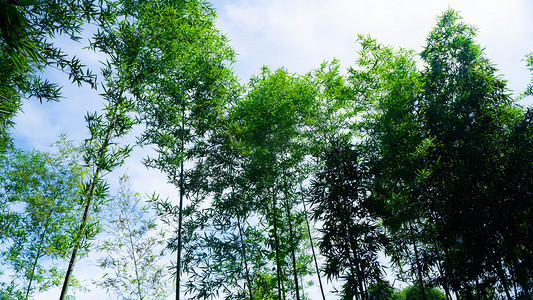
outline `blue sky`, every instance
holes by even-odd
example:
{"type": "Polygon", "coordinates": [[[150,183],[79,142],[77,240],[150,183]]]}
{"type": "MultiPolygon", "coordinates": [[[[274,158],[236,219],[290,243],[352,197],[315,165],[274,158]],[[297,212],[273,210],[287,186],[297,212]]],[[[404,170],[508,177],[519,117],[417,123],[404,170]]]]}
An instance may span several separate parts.
{"type": "MultiPolygon", "coordinates": [[[[264,64],[272,68],[285,67],[291,72],[305,73],[319,66],[321,62],[338,58],[343,68],[353,65],[358,49],[355,43],[357,34],[369,34],[383,44],[410,49],[420,52],[428,33],[435,24],[436,17],[449,8],[459,11],[465,22],[477,26],[479,43],[486,48],[485,54],[499,68],[503,78],[508,80],[510,89],[517,93],[523,92],[531,77],[522,60],[526,53],[533,51],[533,0],[490,1],[476,0],[266,0],[218,0],[213,2],[218,14],[217,24],[220,30],[226,33],[238,55],[234,69],[241,81],[246,83],[252,74],[257,74],[264,64]]],[[[64,133],[80,144],[87,135],[84,119],[85,113],[101,108],[102,99],[98,96],[98,92],[68,84],[66,77],[58,71],[50,70],[46,74],[53,81],[64,83],[63,94],[65,98],[59,103],[46,103],[42,105],[33,100],[25,101],[22,112],[15,119],[16,124],[13,133],[17,145],[26,148],[44,149],[58,139],[59,134],[64,133]]],[[[134,190],[144,194],[157,190],[170,197],[176,194],[173,188],[165,184],[165,177],[154,171],[149,171],[138,161],[147,154],[147,149],[136,151],[125,167],[108,177],[112,184],[116,185],[119,175],[127,171],[134,190]]],[[[100,55],[87,50],[82,50],[79,44],[68,42],[63,45],[67,53],[74,53],[89,65],[97,68],[100,55]]],[[[78,264],[75,271],[84,280],[98,275],[98,269],[86,260],[78,264]]],[[[102,298],[102,292],[94,289],[88,293],[78,293],[77,299],[102,298]]],[[[52,290],[35,299],[55,299],[58,291],[52,290]]],[[[523,104],[532,103],[530,98],[523,104]]]]}

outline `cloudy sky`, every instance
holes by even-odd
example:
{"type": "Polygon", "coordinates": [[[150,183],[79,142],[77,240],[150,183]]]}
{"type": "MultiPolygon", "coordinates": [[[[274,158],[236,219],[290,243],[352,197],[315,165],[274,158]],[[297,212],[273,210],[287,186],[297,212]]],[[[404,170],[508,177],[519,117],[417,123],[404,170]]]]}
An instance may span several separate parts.
{"type": "MultiPolygon", "coordinates": [[[[465,22],[475,25],[478,29],[478,42],[486,48],[486,54],[499,69],[503,77],[508,80],[510,89],[517,94],[524,90],[531,77],[522,60],[526,53],[533,51],[533,0],[488,1],[484,0],[219,0],[212,2],[218,13],[218,27],[226,33],[238,55],[234,69],[241,81],[245,83],[252,74],[257,74],[264,64],[273,68],[286,67],[290,72],[305,73],[319,66],[321,62],[339,58],[344,69],[356,61],[358,48],[355,43],[358,34],[368,34],[383,44],[410,49],[420,52],[425,42],[426,36],[435,24],[436,17],[449,8],[459,11],[465,22]]],[[[81,143],[86,136],[84,115],[101,107],[101,100],[97,92],[68,85],[63,74],[51,70],[47,74],[54,81],[65,82],[64,99],[59,103],[46,103],[41,105],[33,101],[26,101],[22,111],[15,120],[16,126],[12,132],[18,147],[44,149],[56,140],[61,132],[81,143]]],[[[129,164],[118,172],[129,172],[134,189],[142,193],[150,193],[155,190],[162,190],[169,196],[175,195],[172,189],[164,184],[165,177],[154,172],[148,172],[138,161],[145,153],[139,150],[129,164]]],[[[90,65],[98,65],[98,55],[82,49],[75,43],[65,43],[64,48],[67,52],[77,54],[90,65]]],[[[99,270],[87,262],[81,262],[75,272],[88,279],[99,270]]],[[[90,293],[76,295],[78,299],[95,299],[101,292],[94,290],[90,293]]],[[[57,295],[57,290],[53,290],[35,299],[51,299],[57,295]]]]}
{"type": "Polygon", "coordinates": [[[528,0],[494,1],[465,0],[449,1],[399,0],[395,1],[385,0],[254,0],[250,1],[234,0],[226,1],[222,0],[213,2],[218,12],[218,26],[231,40],[234,47],[239,55],[235,70],[245,80],[263,65],[275,67],[287,67],[289,71],[303,73],[317,67],[323,60],[340,59],[343,66],[350,66],[357,56],[356,38],[358,34],[369,34],[383,44],[420,51],[424,45],[427,34],[434,27],[436,17],[449,8],[459,11],[465,22],[475,25],[478,29],[478,42],[485,47],[487,55],[499,66],[503,73],[511,82],[511,88],[522,89],[528,79],[528,74],[521,60],[526,52],[533,51],[533,2],[528,0]]]}

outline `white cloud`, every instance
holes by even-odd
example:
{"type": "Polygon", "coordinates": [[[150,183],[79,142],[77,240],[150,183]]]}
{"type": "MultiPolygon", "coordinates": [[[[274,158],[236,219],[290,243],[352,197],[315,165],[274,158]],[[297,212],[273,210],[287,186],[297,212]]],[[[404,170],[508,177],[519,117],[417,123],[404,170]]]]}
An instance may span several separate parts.
{"type": "MultiPolygon", "coordinates": [[[[61,133],[62,128],[58,123],[54,124],[47,113],[37,101],[29,101],[25,103],[24,102],[23,111],[19,112],[14,119],[15,127],[13,131],[13,135],[19,145],[25,148],[34,148],[42,150],[46,149],[55,141],[56,141],[61,133]]],[[[54,105],[55,103],[45,105],[54,105]]]]}
{"type": "Polygon", "coordinates": [[[215,6],[218,10],[218,25],[230,38],[235,49],[239,55],[236,69],[242,81],[247,81],[250,75],[258,73],[262,65],[268,65],[274,68],[287,67],[290,71],[303,73],[317,67],[324,60],[330,60],[335,57],[341,60],[342,66],[347,67],[356,59],[356,47],[354,43],[358,34],[369,34],[382,43],[420,51],[425,42],[427,34],[435,25],[436,17],[449,8],[459,11],[465,22],[474,25],[478,28],[478,42],[486,47],[487,56],[496,63],[510,82],[510,87],[518,92],[525,88],[529,75],[521,60],[526,52],[533,51],[533,18],[533,2],[525,0],[500,1],[462,0],[439,1],[409,0],[392,1],[388,0],[335,0],[325,1],[293,0],[249,1],[245,0],[225,1],[214,1],[215,6]]]}

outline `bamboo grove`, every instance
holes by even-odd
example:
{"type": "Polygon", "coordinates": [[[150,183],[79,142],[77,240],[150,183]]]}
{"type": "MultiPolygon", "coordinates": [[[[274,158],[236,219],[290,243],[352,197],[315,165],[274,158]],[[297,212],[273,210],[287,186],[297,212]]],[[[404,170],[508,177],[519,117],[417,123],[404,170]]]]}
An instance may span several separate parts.
{"type": "MultiPolygon", "coordinates": [[[[149,255],[142,268],[151,270],[149,288],[142,287],[140,276],[121,286],[108,279],[106,287],[117,286],[122,299],[159,299],[168,296],[160,286],[175,288],[176,299],[325,299],[327,282],[341,283],[337,295],[344,299],[531,299],[533,291],[533,111],[519,105],[475,39],[476,31],[451,9],[439,16],[421,53],[382,45],[368,36],[359,36],[355,63],[344,73],[338,61],[326,62],[304,75],[265,67],[245,84],[239,83],[231,68],[237,57],[225,36],[215,27],[216,15],[210,4],[198,0],[78,1],[72,6],[66,1],[41,0],[26,4],[7,1],[2,9],[0,85],[1,146],[0,229],[2,271],[0,299],[27,299],[55,285],[63,288],[59,299],[69,299],[69,286],[77,286],[75,262],[95,249],[101,208],[111,201],[122,212],[134,210],[139,200],[121,190],[119,197],[111,196],[107,178],[127,161],[134,146],[156,149],[143,163],[162,172],[179,193],[177,200],[159,197],[156,190],[149,201],[155,212],[149,222],[143,212],[134,220],[142,221],[142,230],[128,228],[130,242],[163,223],[170,233],[157,235],[175,260],[169,270],[155,267],[157,239],[143,239],[144,251],[149,255]],[[39,70],[51,66],[62,69],[76,84],[102,88],[103,111],[86,114],[89,135],[78,149],[63,137],[57,146],[59,155],[14,148],[9,132],[23,99],[59,100],[59,86],[40,77],[39,70]],[[71,57],[49,41],[57,33],[65,33],[73,40],[79,39],[82,28],[89,23],[98,27],[89,47],[107,58],[99,72],[100,80],[75,57],[71,57]],[[411,285],[401,294],[386,279],[387,274],[411,285]],[[122,143],[136,125],[143,127],[134,144],[122,143]],[[65,265],[65,271],[50,265],[50,261],[65,265]]],[[[105,243],[102,251],[120,251],[121,244],[105,243]]],[[[528,55],[525,63],[533,71],[533,55],[528,55]]],[[[109,224],[123,225],[126,216],[109,224]]],[[[532,96],[531,86],[521,97],[532,96]]],[[[142,260],[133,253],[133,265],[142,260]]]]}

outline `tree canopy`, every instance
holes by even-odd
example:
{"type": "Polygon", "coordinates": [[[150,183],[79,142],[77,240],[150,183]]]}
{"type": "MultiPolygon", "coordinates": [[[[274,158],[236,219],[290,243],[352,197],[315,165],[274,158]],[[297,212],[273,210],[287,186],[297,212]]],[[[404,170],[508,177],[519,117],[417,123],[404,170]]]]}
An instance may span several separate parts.
{"type": "MultiPolygon", "coordinates": [[[[451,9],[439,16],[420,53],[384,45],[369,36],[359,35],[356,62],[343,73],[337,60],[326,62],[304,75],[265,66],[246,83],[239,82],[232,67],[237,57],[227,37],[216,27],[216,13],[209,3],[197,0],[175,1],[5,1],[0,10],[0,241],[0,262],[7,267],[0,271],[0,299],[28,299],[49,288],[63,286],[59,299],[72,298],[71,286],[81,285],[73,276],[78,259],[97,250],[104,255],[99,261],[106,274],[93,280],[122,299],[157,299],[174,289],[176,299],[316,299],[316,281],[325,300],[325,283],[336,284],[335,294],[342,299],[530,299],[533,292],[533,130],[531,109],[517,104],[517,100],[532,94],[531,86],[515,98],[476,40],[476,30],[451,9]],[[17,149],[8,134],[23,99],[60,100],[59,85],[47,81],[40,72],[51,65],[64,71],[74,83],[89,83],[88,88],[101,88],[102,110],[86,113],[87,135],[79,148],[62,137],[55,152],[17,149]],[[106,178],[117,177],[115,170],[127,163],[135,146],[153,149],[143,161],[146,167],[160,171],[177,192],[175,198],[163,198],[156,189],[146,202],[122,185],[116,194],[106,178]],[[65,55],[53,38],[59,33],[76,42],[89,22],[95,28],[88,47],[103,56],[100,81],[74,56],[65,55]],[[401,291],[388,282],[392,277],[409,285],[401,291]]],[[[525,57],[526,67],[532,70],[533,55],[525,57]]]]}

